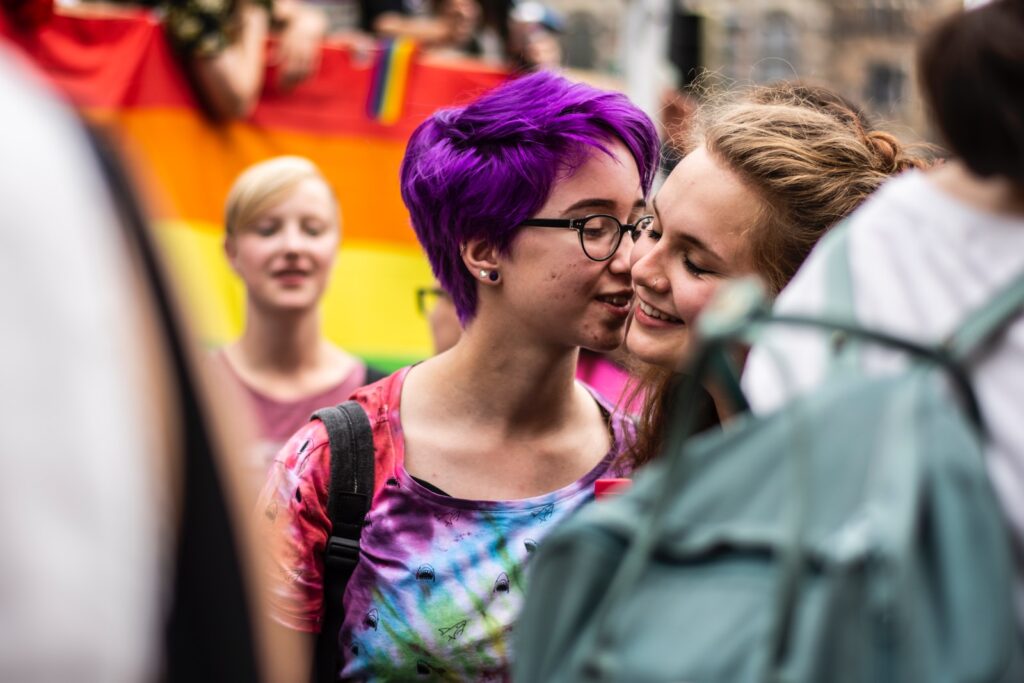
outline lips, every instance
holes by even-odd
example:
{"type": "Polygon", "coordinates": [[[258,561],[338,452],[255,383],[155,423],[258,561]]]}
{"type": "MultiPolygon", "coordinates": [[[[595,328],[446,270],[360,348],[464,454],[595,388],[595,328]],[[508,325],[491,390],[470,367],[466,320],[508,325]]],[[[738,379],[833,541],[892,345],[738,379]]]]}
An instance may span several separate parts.
{"type": "Polygon", "coordinates": [[[637,308],[639,312],[648,318],[661,322],[679,325],[684,324],[682,320],[652,306],[638,299],[637,308]]]}
{"type": "Polygon", "coordinates": [[[605,305],[610,312],[614,315],[624,319],[628,316],[633,293],[632,290],[622,290],[620,291],[602,294],[597,296],[596,299],[605,305]]]}
{"type": "Polygon", "coordinates": [[[303,277],[308,276],[308,272],[301,269],[281,269],[283,270],[274,271],[272,274],[273,277],[303,277]]]}
{"type": "Polygon", "coordinates": [[[310,277],[310,272],[300,269],[283,269],[274,272],[271,274],[274,280],[284,286],[302,286],[310,277]]]}
{"type": "Polygon", "coordinates": [[[624,290],[620,292],[599,295],[597,299],[601,301],[617,307],[628,306],[632,298],[632,291],[628,290],[624,290]]]}

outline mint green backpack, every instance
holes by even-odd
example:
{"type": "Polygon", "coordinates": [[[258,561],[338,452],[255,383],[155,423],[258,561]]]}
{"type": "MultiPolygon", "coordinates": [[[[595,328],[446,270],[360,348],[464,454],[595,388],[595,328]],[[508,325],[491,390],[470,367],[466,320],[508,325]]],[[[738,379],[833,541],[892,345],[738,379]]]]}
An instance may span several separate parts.
{"type": "MultiPolygon", "coordinates": [[[[547,536],[530,563],[526,603],[515,633],[515,680],[524,683],[579,681],[705,683],[717,682],[912,683],[1024,681],[1024,655],[1013,608],[1010,540],[984,464],[982,419],[965,369],[973,355],[1015,315],[1024,300],[1024,275],[967,320],[945,344],[930,348],[850,324],[849,296],[824,319],[777,318],[755,305],[750,283],[739,283],[709,308],[699,324],[702,343],[689,380],[677,391],[675,418],[664,455],[642,471],[627,494],[585,508],[547,536]],[[843,340],[830,377],[818,389],[768,416],[742,415],[719,430],[690,438],[687,422],[702,377],[714,376],[743,403],[727,347],[768,324],[812,326],[843,340]],[[897,375],[869,376],[857,370],[856,350],[867,342],[902,349],[913,360],[897,375]]],[[[844,254],[841,240],[831,240],[833,251],[844,254]]]]}

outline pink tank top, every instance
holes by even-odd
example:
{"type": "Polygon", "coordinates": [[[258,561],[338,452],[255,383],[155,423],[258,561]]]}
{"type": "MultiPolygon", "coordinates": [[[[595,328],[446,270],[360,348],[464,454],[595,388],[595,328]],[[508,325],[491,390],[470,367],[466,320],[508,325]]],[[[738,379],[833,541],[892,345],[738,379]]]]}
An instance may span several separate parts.
{"type": "Polygon", "coordinates": [[[291,401],[281,401],[268,396],[247,385],[236,372],[221,349],[216,354],[243,394],[249,398],[252,414],[256,420],[259,433],[259,445],[247,464],[253,469],[252,476],[261,485],[265,478],[267,468],[274,457],[292,435],[307,423],[312,413],[320,408],[337,404],[347,400],[354,391],[366,383],[367,367],[361,361],[356,363],[350,373],[341,382],[319,393],[291,401]]]}

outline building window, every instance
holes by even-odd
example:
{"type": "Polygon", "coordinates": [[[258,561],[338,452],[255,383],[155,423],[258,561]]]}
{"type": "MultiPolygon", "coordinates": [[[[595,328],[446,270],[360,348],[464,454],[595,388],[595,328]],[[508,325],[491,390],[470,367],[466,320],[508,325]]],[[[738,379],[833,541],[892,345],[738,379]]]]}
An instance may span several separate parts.
{"type": "Polygon", "coordinates": [[[905,33],[909,28],[904,3],[890,0],[874,0],[868,7],[866,27],[868,33],[886,35],[899,35],[905,33]]]}
{"type": "Polygon", "coordinates": [[[841,36],[867,35],[878,36],[907,36],[911,29],[909,14],[913,8],[913,3],[908,0],[847,0],[833,9],[833,28],[836,35],[841,36]]]}
{"type": "Polygon", "coordinates": [[[867,69],[867,77],[864,96],[878,111],[891,111],[898,108],[901,104],[903,97],[904,86],[906,78],[902,70],[894,65],[883,63],[870,63],[867,69]]]}
{"type": "Polygon", "coordinates": [[[755,74],[758,81],[763,83],[795,78],[799,71],[798,29],[794,20],[784,12],[771,12],[764,17],[760,37],[761,48],[755,74]]]}

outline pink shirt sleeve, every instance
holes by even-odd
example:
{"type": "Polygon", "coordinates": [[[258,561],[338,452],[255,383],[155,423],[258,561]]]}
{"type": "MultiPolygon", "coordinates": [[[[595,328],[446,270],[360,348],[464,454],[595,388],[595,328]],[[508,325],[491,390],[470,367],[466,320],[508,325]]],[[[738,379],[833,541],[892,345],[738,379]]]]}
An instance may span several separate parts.
{"type": "Polygon", "coordinates": [[[323,555],[330,529],[327,507],[327,495],[330,478],[330,449],[326,430],[320,421],[314,420],[293,435],[273,460],[257,504],[261,536],[270,555],[268,564],[271,614],[276,621],[289,628],[306,632],[319,632],[323,603],[323,555]]]}

